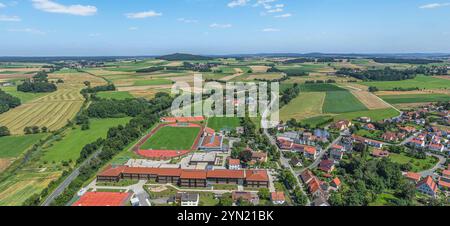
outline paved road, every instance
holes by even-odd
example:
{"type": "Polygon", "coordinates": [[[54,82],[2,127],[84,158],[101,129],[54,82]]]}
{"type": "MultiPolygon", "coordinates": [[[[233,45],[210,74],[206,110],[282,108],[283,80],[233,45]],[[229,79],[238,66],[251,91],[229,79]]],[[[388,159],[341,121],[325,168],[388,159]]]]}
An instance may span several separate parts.
{"type": "Polygon", "coordinates": [[[431,177],[435,178],[438,176],[435,173],[436,170],[441,166],[445,164],[446,160],[446,158],[440,155],[438,155],[431,153],[425,153],[429,156],[433,156],[439,159],[438,163],[432,168],[431,169],[419,172],[422,177],[433,176],[431,177]]]}
{"type": "Polygon", "coordinates": [[[418,132],[410,136],[400,143],[399,145],[403,145],[401,146],[405,145],[410,142],[413,138],[417,136],[420,132],[418,132]]]}
{"type": "Polygon", "coordinates": [[[63,192],[70,184],[79,174],[79,172],[80,168],[87,164],[93,158],[97,156],[102,151],[100,150],[99,150],[93,154],[89,157],[83,162],[67,176],[61,184],[49,195],[41,205],[42,206],[49,206],[57,197],[63,193],[63,192]]]}
{"type": "Polygon", "coordinates": [[[322,149],[315,161],[306,168],[311,169],[312,169],[316,168],[319,164],[322,158],[331,147],[331,146],[336,144],[341,140],[342,136],[341,135],[337,138],[324,149],[322,149]]]}

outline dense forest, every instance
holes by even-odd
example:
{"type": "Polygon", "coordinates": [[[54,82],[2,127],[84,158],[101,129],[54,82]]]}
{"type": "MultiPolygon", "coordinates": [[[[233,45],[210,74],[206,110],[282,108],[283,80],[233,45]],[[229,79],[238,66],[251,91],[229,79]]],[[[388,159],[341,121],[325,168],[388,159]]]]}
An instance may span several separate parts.
{"type": "Polygon", "coordinates": [[[442,62],[441,60],[423,59],[411,59],[393,58],[373,58],[371,59],[378,63],[396,63],[415,64],[427,64],[436,63],[440,63],[442,62]]]}
{"type": "Polygon", "coordinates": [[[288,103],[293,99],[298,96],[300,92],[300,88],[298,84],[296,82],[292,87],[288,88],[281,92],[280,105],[279,103],[280,108],[288,103]]]}
{"type": "Polygon", "coordinates": [[[54,84],[49,82],[48,79],[48,74],[44,71],[40,71],[30,79],[25,80],[23,83],[17,86],[17,90],[23,92],[31,92],[35,93],[48,92],[53,92],[57,90],[57,86],[54,84]]]}
{"type": "Polygon", "coordinates": [[[5,112],[20,105],[21,105],[21,103],[20,99],[11,95],[7,93],[2,90],[0,90],[0,114],[5,112]]]}

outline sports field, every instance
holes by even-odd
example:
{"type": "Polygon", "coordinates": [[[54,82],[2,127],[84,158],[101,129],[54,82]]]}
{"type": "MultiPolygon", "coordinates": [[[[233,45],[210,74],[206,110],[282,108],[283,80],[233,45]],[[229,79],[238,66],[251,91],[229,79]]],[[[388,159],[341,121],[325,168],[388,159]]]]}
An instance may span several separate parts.
{"type": "Polygon", "coordinates": [[[388,81],[366,82],[361,82],[360,84],[377,87],[380,90],[392,90],[395,88],[399,88],[408,89],[412,88],[427,89],[448,89],[450,86],[450,80],[443,79],[435,77],[419,75],[415,78],[406,80],[398,81],[388,81]]]}
{"type": "Polygon", "coordinates": [[[364,104],[363,104],[354,96],[348,91],[334,91],[332,92],[326,92],[326,96],[323,107],[323,112],[326,113],[340,113],[360,111],[368,110],[364,104]]]}
{"type": "Polygon", "coordinates": [[[140,149],[145,150],[190,150],[192,145],[193,145],[196,138],[200,131],[200,127],[177,127],[165,126],[160,129],[154,134],[142,145],[140,149]]]}
{"type": "Polygon", "coordinates": [[[324,102],[326,94],[325,92],[308,92],[306,93],[300,93],[299,95],[280,110],[280,116],[281,120],[286,121],[293,118],[299,120],[315,116],[322,114],[322,106],[324,102]]]}
{"type": "Polygon", "coordinates": [[[208,127],[214,129],[215,131],[219,131],[222,129],[233,129],[240,126],[240,119],[236,117],[212,117],[208,119],[208,127]]]}

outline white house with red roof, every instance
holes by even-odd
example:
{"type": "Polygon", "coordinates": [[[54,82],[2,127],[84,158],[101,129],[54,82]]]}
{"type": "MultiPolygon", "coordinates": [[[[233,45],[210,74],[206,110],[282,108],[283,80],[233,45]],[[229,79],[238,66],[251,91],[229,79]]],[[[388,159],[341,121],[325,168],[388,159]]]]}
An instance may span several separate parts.
{"type": "Polygon", "coordinates": [[[427,176],[427,177],[423,179],[416,185],[416,189],[420,192],[433,197],[436,197],[439,190],[437,185],[431,176],[427,176]]]}
{"type": "Polygon", "coordinates": [[[274,205],[283,205],[285,202],[285,197],[284,192],[272,192],[271,195],[271,200],[274,205]]]}
{"type": "Polygon", "coordinates": [[[228,161],[228,169],[233,170],[240,170],[241,168],[240,161],[239,159],[235,159],[229,158],[228,161]]]}

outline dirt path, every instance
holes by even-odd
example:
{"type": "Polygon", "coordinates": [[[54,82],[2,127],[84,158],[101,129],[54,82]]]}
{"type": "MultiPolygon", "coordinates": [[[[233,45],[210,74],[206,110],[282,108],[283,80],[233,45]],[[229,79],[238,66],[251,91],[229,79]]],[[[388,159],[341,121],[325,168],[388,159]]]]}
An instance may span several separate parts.
{"type": "Polygon", "coordinates": [[[234,68],[234,69],[236,73],[232,75],[224,77],[219,80],[224,81],[228,81],[235,78],[240,76],[244,74],[245,73],[241,70],[243,69],[238,68],[234,68]]]}

